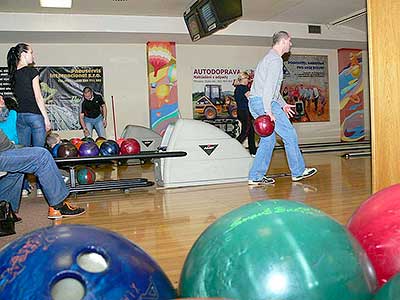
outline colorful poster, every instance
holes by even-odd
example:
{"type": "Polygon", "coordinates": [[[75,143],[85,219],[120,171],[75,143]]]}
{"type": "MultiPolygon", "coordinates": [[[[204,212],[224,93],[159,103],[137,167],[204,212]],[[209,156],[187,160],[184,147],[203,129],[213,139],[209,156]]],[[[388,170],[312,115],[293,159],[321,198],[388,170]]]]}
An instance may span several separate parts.
{"type": "Polygon", "coordinates": [[[339,85],[340,114],[341,134],[341,141],[359,141],[365,138],[364,104],[363,93],[362,59],[362,51],[359,49],[338,49],[339,85]]]}
{"type": "Polygon", "coordinates": [[[237,106],[234,97],[234,92],[235,88],[234,83],[237,79],[240,72],[246,71],[250,75],[249,88],[251,85],[254,73],[252,69],[229,68],[210,67],[210,68],[201,67],[193,68],[192,81],[192,96],[193,118],[199,120],[215,125],[233,137],[237,137],[239,133],[239,122],[237,119],[237,106]]]}
{"type": "MultiPolygon", "coordinates": [[[[42,94],[53,130],[59,131],[62,130],[79,130],[81,127],[79,123],[79,109],[82,96],[82,90],[87,86],[91,87],[95,93],[103,95],[103,68],[99,66],[66,66],[54,67],[48,66],[46,67],[37,67],[40,73],[39,77],[41,90],[42,94]]],[[[9,85],[7,68],[3,67],[0,70],[1,74],[0,81],[0,93],[6,95],[13,96],[9,85]]]]}
{"type": "Polygon", "coordinates": [[[234,91],[235,87],[233,83],[237,79],[240,72],[245,71],[238,68],[193,68],[192,88],[193,118],[199,120],[233,119],[237,117],[236,103],[234,99],[234,91]]]}
{"type": "Polygon", "coordinates": [[[68,66],[66,67],[39,67],[40,77],[40,84],[43,97],[53,130],[79,130],[81,127],[79,123],[79,113],[80,103],[82,99],[82,90],[87,86],[92,88],[94,92],[103,96],[103,68],[99,66],[68,66]]]}
{"type": "Polygon", "coordinates": [[[179,117],[177,85],[176,68],[176,57],[175,42],[147,42],[148,73],[150,118],[150,125],[151,129],[164,136],[165,131],[169,124],[175,122],[179,117]]]}
{"type": "Polygon", "coordinates": [[[296,114],[292,121],[295,122],[324,122],[330,120],[329,105],[329,88],[328,65],[328,57],[317,55],[301,55],[291,54],[287,60],[284,60],[284,77],[281,90],[281,94],[288,104],[296,105],[296,114]]]}

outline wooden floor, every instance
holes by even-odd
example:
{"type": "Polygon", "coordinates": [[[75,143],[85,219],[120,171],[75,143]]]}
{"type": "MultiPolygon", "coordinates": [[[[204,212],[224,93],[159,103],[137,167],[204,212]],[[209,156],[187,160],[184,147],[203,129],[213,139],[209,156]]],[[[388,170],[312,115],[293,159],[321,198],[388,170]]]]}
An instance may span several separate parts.
{"type": "MultiPolygon", "coordinates": [[[[74,223],[96,225],[119,233],[142,248],[158,262],[176,287],[185,258],[194,242],[205,228],[222,215],[249,202],[268,199],[287,199],[300,201],[323,211],[345,225],[354,211],[371,193],[371,157],[343,159],[338,152],[320,154],[305,154],[306,165],[318,168],[318,175],[294,184],[289,177],[277,178],[275,186],[250,188],[245,182],[241,183],[170,189],[158,189],[154,187],[132,190],[127,193],[119,191],[108,191],[80,194],[74,201],[87,207],[87,214],[76,218],[64,219],[63,224],[74,223]]],[[[126,166],[112,169],[98,170],[98,177],[125,178],[139,177],[154,178],[152,164],[126,166]]],[[[269,174],[288,172],[285,156],[283,151],[275,151],[269,174]]]]}

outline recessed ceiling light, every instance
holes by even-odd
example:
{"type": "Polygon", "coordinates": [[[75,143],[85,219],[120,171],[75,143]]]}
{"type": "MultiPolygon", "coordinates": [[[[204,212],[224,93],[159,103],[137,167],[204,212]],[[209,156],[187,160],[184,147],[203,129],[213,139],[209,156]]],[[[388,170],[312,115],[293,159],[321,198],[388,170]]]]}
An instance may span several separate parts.
{"type": "Polygon", "coordinates": [[[40,0],[40,3],[41,7],[61,8],[71,8],[72,6],[72,0],[40,0]]]}

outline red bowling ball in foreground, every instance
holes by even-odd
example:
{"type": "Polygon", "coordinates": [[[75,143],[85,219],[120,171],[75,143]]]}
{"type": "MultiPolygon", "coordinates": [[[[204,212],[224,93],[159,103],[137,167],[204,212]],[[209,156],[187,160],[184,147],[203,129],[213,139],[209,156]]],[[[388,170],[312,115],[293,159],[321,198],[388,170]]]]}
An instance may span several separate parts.
{"type": "Polygon", "coordinates": [[[353,215],[349,222],[348,227],[351,232],[359,242],[366,252],[375,270],[379,286],[387,282],[396,274],[400,272],[400,183],[377,192],[364,202],[353,215]]]}
{"type": "Polygon", "coordinates": [[[262,115],[262,116],[257,117],[254,122],[254,129],[257,134],[262,137],[267,137],[271,135],[274,131],[275,126],[275,122],[271,120],[270,116],[266,115],[262,115]]]}

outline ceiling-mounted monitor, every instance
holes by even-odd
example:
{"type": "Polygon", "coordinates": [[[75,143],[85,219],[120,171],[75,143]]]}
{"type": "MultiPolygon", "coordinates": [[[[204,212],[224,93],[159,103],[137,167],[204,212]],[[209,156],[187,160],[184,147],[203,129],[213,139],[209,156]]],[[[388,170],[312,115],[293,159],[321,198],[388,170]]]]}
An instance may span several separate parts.
{"type": "Polygon", "coordinates": [[[223,23],[226,26],[230,24],[238,19],[242,16],[242,5],[241,0],[212,0],[215,12],[216,12],[219,20],[219,22],[223,23]]]}
{"type": "Polygon", "coordinates": [[[185,22],[189,32],[192,41],[196,41],[200,39],[204,34],[202,31],[202,27],[199,19],[197,13],[192,13],[192,14],[185,16],[185,22]]]}
{"type": "Polygon", "coordinates": [[[197,10],[200,17],[201,23],[202,21],[203,28],[206,33],[212,32],[222,28],[226,26],[220,23],[215,10],[213,4],[211,0],[203,2],[205,3],[199,5],[197,10]]]}
{"type": "Polygon", "coordinates": [[[242,16],[242,5],[241,0],[198,0],[192,4],[189,9],[185,11],[184,16],[185,22],[188,28],[192,40],[195,41],[203,37],[211,34],[221,29],[226,27],[242,16]]]}

